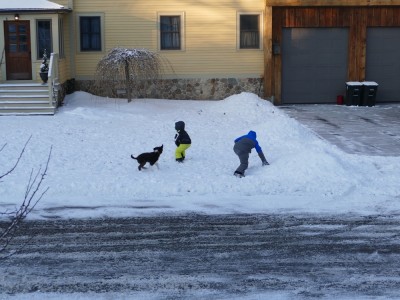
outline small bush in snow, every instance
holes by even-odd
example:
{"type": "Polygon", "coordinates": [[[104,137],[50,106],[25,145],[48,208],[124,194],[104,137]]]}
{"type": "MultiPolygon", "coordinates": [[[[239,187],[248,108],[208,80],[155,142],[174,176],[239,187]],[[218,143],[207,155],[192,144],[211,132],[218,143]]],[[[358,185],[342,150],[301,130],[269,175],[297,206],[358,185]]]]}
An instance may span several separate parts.
{"type": "Polygon", "coordinates": [[[110,50],[109,53],[98,62],[95,77],[95,93],[101,95],[111,97],[115,96],[117,90],[124,90],[129,101],[134,97],[145,97],[146,87],[155,83],[159,79],[164,68],[168,65],[164,59],[158,54],[146,49],[129,49],[117,47],[110,50]]]}

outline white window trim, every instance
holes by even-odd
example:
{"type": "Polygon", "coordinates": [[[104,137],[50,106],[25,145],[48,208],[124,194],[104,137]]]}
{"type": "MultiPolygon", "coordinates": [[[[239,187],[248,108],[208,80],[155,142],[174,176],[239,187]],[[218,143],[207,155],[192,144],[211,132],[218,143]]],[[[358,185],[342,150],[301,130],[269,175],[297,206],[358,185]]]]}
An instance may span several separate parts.
{"type": "Polygon", "coordinates": [[[105,53],[105,26],[104,22],[105,18],[104,13],[80,13],[76,14],[76,25],[77,23],[76,30],[76,34],[75,32],[76,39],[77,53],[83,54],[104,53],[105,53]],[[80,17],[100,17],[101,35],[101,51],[81,51],[80,22],[80,17]]]}
{"type": "Polygon", "coordinates": [[[58,23],[58,32],[59,30],[58,36],[59,42],[58,40],[59,46],[59,58],[61,59],[65,58],[65,43],[64,24],[64,20],[63,16],[59,16],[58,23]]]}
{"type": "Polygon", "coordinates": [[[174,52],[185,51],[185,23],[185,13],[183,12],[157,12],[157,47],[158,51],[167,52],[174,52]],[[161,41],[160,18],[163,16],[180,16],[181,20],[181,29],[181,49],[177,50],[165,50],[161,49],[161,41]]]}
{"type": "Polygon", "coordinates": [[[42,60],[43,54],[44,53],[38,53],[38,49],[39,45],[38,40],[39,39],[38,32],[38,22],[41,21],[45,21],[50,23],[50,41],[52,48],[53,49],[47,49],[48,53],[47,52],[48,58],[49,60],[50,58],[51,53],[55,51],[54,48],[53,41],[54,37],[53,32],[53,26],[51,17],[50,19],[41,18],[39,19],[35,19],[36,35],[36,46],[37,60],[42,60]]]}
{"type": "Polygon", "coordinates": [[[264,14],[261,10],[256,12],[237,12],[237,28],[236,33],[237,31],[236,44],[237,50],[244,51],[256,51],[263,50],[263,38],[264,26],[264,22],[263,18],[264,14]],[[258,15],[259,17],[259,39],[260,43],[259,48],[255,49],[244,49],[240,48],[240,16],[242,15],[258,15]]]}

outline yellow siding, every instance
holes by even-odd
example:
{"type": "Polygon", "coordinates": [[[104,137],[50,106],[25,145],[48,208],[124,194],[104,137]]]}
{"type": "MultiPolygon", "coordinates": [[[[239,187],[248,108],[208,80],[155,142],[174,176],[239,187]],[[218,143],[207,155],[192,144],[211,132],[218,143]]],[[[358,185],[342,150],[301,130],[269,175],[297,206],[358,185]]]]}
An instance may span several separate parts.
{"type": "Polygon", "coordinates": [[[71,58],[70,39],[71,41],[70,33],[70,29],[69,29],[71,25],[70,16],[68,15],[64,15],[63,21],[64,29],[63,27],[64,41],[64,57],[61,57],[59,61],[59,80],[62,84],[63,83],[72,77],[71,67],[70,69],[71,63],[71,58]]]}
{"type": "MultiPolygon", "coordinates": [[[[158,38],[157,23],[158,13],[184,13],[184,47],[185,51],[160,51],[161,55],[169,60],[174,70],[168,77],[184,78],[241,77],[262,77],[264,61],[263,50],[237,50],[237,12],[263,13],[265,0],[237,0],[233,1],[223,0],[161,0],[118,0],[112,1],[74,0],[73,18],[76,26],[77,15],[84,13],[99,13],[104,14],[105,30],[105,51],[101,53],[81,53],[75,49],[75,58],[76,78],[91,78],[94,74],[97,63],[111,48],[118,46],[132,48],[146,48],[154,51],[158,50],[158,38]]],[[[75,28],[75,40],[79,37],[77,28],[75,28]]]]}

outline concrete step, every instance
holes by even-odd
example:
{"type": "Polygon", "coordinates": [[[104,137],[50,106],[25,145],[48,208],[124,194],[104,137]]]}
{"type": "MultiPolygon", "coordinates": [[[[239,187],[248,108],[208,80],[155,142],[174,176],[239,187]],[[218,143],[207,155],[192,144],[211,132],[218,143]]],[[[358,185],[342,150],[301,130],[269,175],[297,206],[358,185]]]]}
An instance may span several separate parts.
{"type": "Polygon", "coordinates": [[[0,115],[54,115],[56,108],[49,104],[48,84],[29,82],[9,82],[0,84],[0,115]]]}
{"type": "Polygon", "coordinates": [[[0,85],[0,90],[5,89],[19,90],[20,89],[30,89],[43,88],[47,89],[48,85],[46,82],[46,84],[36,83],[3,83],[1,84],[0,85]]]}
{"type": "Polygon", "coordinates": [[[44,94],[32,95],[1,95],[0,93],[0,103],[2,103],[4,101],[16,101],[14,102],[23,101],[38,101],[47,100],[47,102],[49,98],[48,95],[44,94]]]}
{"type": "Polygon", "coordinates": [[[49,104],[48,100],[39,100],[35,101],[23,100],[21,101],[0,101],[0,106],[1,108],[8,107],[35,107],[39,106],[40,107],[45,107],[47,106],[52,107],[49,104]]]}
{"type": "Polygon", "coordinates": [[[44,88],[38,88],[36,89],[0,89],[0,95],[28,95],[41,93],[42,94],[48,94],[48,89],[44,88]]]}
{"type": "Polygon", "coordinates": [[[53,107],[33,107],[25,106],[23,107],[0,107],[0,116],[15,115],[54,115],[55,113],[55,108],[53,107]]]}

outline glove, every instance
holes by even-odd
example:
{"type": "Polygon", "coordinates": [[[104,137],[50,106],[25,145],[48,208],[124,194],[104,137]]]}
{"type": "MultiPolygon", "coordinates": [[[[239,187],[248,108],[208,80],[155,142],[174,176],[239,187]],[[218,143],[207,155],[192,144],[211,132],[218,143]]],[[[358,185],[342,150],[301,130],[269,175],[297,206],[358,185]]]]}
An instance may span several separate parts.
{"type": "Polygon", "coordinates": [[[175,143],[178,148],[180,144],[179,143],[177,140],[178,136],[178,134],[175,134],[175,138],[173,139],[175,139],[175,143]]]}
{"type": "Polygon", "coordinates": [[[262,162],[262,166],[268,165],[269,164],[266,159],[263,153],[264,152],[258,152],[258,154],[262,162]]]}

